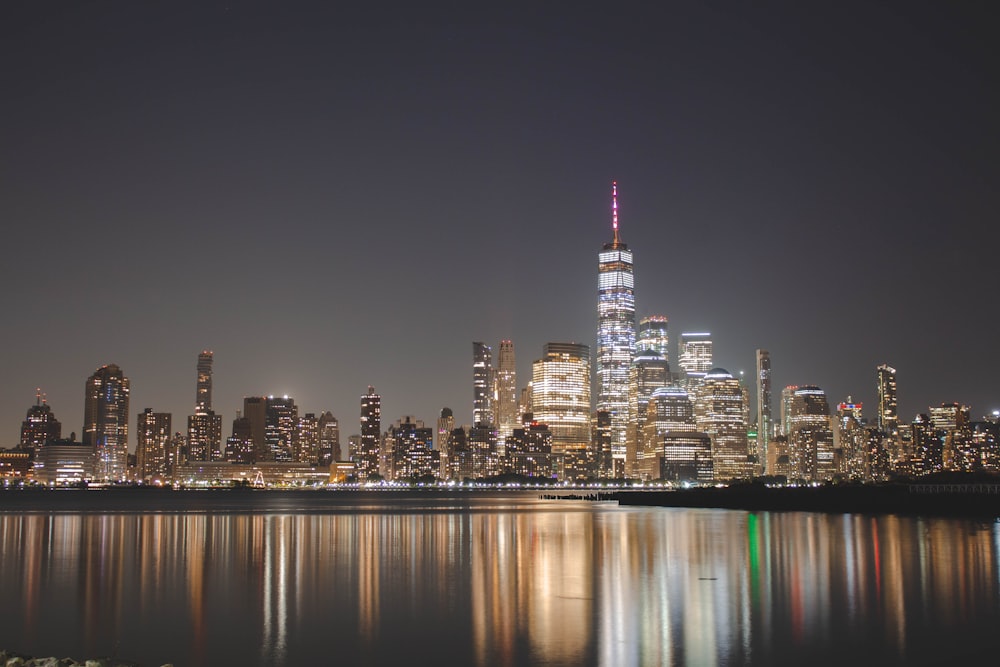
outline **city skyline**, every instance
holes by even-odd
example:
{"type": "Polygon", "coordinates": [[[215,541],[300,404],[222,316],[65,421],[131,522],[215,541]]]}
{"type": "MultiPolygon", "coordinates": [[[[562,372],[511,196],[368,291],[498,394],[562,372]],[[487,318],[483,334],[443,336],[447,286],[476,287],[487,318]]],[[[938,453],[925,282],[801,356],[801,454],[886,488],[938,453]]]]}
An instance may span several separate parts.
{"type": "Polygon", "coordinates": [[[851,11],[677,8],[622,15],[629,39],[604,40],[604,15],[453,11],[444,16],[382,15],[359,8],[343,17],[319,6],[273,14],[247,9],[110,6],[54,12],[30,5],[4,7],[5,56],[25,65],[2,74],[9,100],[0,183],[0,214],[5,221],[4,293],[6,381],[0,391],[0,425],[10,447],[40,386],[67,436],[82,437],[84,380],[102,365],[117,364],[131,381],[130,431],[143,408],[171,413],[176,431],[194,411],[195,358],[202,349],[214,350],[213,405],[227,435],[244,396],[291,395],[304,412],[333,411],[346,438],[356,432],[357,400],[370,384],[380,392],[386,424],[408,414],[432,424],[443,406],[453,409],[457,424],[471,423],[468,342],[514,341],[519,389],[548,341],[575,341],[597,351],[593,252],[609,237],[608,183],[619,182],[623,239],[636,253],[636,318],[666,314],[672,342],[684,331],[712,331],[715,364],[753,384],[756,348],[770,351],[774,395],[788,384],[820,386],[834,405],[850,395],[875,417],[875,367],[898,368],[899,419],[905,423],[943,401],[968,404],[975,418],[1000,407],[992,336],[997,165],[993,46],[972,10],[914,4],[903,15],[889,7],[869,8],[859,23],[851,11]]]}

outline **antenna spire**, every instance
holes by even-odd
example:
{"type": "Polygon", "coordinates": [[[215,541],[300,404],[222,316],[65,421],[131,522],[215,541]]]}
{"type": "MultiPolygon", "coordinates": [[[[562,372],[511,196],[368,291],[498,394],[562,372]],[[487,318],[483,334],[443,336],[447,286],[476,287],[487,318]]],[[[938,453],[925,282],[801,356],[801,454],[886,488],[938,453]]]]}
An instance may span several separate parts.
{"type": "Polygon", "coordinates": [[[620,243],[619,234],[618,212],[617,199],[617,182],[613,180],[612,187],[612,216],[613,238],[613,244],[616,248],[620,243]]]}
{"type": "Polygon", "coordinates": [[[36,388],[36,406],[38,406],[42,404],[42,393],[41,388],[36,388]]]}

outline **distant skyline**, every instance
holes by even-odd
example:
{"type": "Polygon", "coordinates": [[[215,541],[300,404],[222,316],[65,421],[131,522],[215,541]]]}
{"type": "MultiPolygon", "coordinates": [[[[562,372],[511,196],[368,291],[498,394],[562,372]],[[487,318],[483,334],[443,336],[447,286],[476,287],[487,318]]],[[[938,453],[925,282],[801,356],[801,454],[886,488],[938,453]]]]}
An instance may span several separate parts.
{"type": "Polygon", "coordinates": [[[85,379],[102,365],[116,363],[131,381],[130,450],[135,451],[135,415],[147,407],[172,414],[176,431],[194,411],[198,353],[214,350],[213,403],[227,437],[244,395],[291,395],[304,413],[330,410],[340,420],[342,447],[359,428],[360,398],[371,384],[381,396],[384,424],[410,414],[431,424],[446,405],[460,424],[472,423],[472,341],[515,343],[518,390],[547,342],[579,342],[597,350],[597,254],[611,238],[610,183],[618,180],[621,237],[634,254],[636,316],[668,316],[673,370],[681,331],[711,331],[716,363],[753,386],[756,348],[770,351],[774,393],[791,384],[821,386],[834,406],[850,394],[874,418],[877,364],[896,367],[901,421],[948,400],[971,405],[975,419],[1000,407],[1000,358],[996,351],[1000,182],[1000,58],[985,7],[934,3],[839,3],[830,7],[678,6],[643,8],[470,7],[459,3],[345,8],[318,3],[278,6],[117,2],[63,6],[13,2],[0,7],[0,78],[5,100],[0,127],[0,196],[4,382],[0,386],[0,446],[11,447],[40,386],[64,430],[82,435],[85,379]]]}

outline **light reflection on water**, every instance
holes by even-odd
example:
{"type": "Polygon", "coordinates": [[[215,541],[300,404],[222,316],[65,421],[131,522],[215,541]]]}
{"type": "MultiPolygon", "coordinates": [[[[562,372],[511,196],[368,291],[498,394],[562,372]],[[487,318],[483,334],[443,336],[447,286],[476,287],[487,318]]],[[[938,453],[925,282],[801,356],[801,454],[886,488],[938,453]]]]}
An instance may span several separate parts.
{"type": "Polygon", "coordinates": [[[861,656],[904,664],[944,658],[946,649],[972,655],[991,648],[1000,613],[999,528],[974,521],[796,513],[749,513],[718,510],[641,509],[562,501],[541,502],[527,495],[467,502],[419,500],[419,512],[403,499],[299,512],[283,498],[275,511],[261,495],[252,507],[217,513],[193,500],[192,511],[79,512],[7,511],[0,513],[0,647],[38,654],[82,657],[113,654],[148,665],[281,664],[393,664],[419,662],[489,665],[603,665],[832,663],[861,656]]]}

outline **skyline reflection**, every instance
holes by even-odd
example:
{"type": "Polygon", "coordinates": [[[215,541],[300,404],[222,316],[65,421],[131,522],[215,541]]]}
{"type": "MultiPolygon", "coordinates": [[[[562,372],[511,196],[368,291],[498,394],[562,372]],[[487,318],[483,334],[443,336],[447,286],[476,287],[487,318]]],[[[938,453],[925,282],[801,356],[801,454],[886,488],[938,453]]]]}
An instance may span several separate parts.
{"type": "Polygon", "coordinates": [[[427,658],[443,664],[510,665],[614,665],[772,663],[809,658],[822,663],[858,653],[897,663],[950,650],[974,650],[1000,618],[999,523],[881,516],[622,508],[609,504],[537,500],[527,497],[415,510],[398,500],[354,511],[253,513],[0,513],[0,595],[7,603],[1,626],[3,647],[41,655],[116,656],[149,664],[294,664],[308,659],[383,665],[427,658]]]}

